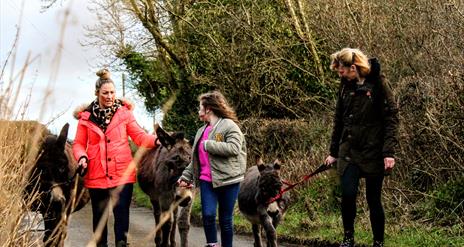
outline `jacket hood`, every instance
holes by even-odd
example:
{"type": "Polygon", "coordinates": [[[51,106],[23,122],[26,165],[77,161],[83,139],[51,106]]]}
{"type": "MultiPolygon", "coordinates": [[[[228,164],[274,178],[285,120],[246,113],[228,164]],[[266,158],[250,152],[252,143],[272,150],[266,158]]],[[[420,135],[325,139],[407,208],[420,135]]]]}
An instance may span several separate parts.
{"type": "Polygon", "coordinates": [[[369,61],[371,67],[370,68],[370,72],[368,76],[366,77],[377,78],[381,75],[380,74],[381,66],[379,60],[376,58],[370,58],[369,61]]]}
{"type": "MultiPolygon", "coordinates": [[[[73,115],[75,119],[80,119],[80,116],[83,112],[88,111],[90,104],[83,104],[79,106],[73,111],[73,115]]],[[[121,100],[124,107],[125,106],[128,110],[132,111],[135,107],[135,105],[129,100],[125,98],[122,98],[118,100],[121,100]]]]}

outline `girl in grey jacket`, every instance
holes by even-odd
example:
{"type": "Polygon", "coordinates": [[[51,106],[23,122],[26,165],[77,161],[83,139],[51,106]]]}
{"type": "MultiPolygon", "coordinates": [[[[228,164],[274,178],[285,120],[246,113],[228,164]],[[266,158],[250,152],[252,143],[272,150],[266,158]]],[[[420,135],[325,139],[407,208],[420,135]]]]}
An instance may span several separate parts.
{"type": "Polygon", "coordinates": [[[221,247],[233,247],[233,213],[234,205],[237,199],[240,183],[243,179],[246,168],[246,146],[244,136],[237,124],[237,118],[235,112],[228,104],[224,96],[219,91],[213,91],[199,96],[199,119],[207,123],[197,131],[193,145],[194,149],[191,163],[184,171],[182,176],[179,180],[179,186],[190,187],[194,185],[200,187],[203,224],[206,238],[207,246],[218,246],[217,236],[216,217],[217,206],[219,213],[219,223],[221,230],[221,247]]]}

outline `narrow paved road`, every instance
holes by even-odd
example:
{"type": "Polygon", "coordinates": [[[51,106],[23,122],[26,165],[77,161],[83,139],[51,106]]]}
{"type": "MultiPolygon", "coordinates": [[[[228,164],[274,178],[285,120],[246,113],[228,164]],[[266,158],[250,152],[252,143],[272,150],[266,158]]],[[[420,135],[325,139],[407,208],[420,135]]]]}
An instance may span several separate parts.
{"type": "MultiPolygon", "coordinates": [[[[154,225],[154,219],[150,210],[146,208],[136,207],[131,209],[130,219],[129,242],[132,247],[153,247],[154,243],[151,238],[150,241],[143,241],[154,225]]],[[[89,241],[92,233],[91,212],[90,204],[80,211],[73,214],[70,220],[70,224],[68,228],[68,237],[65,243],[65,247],[84,247],[89,241]]],[[[202,227],[195,227],[191,226],[189,234],[189,247],[203,247],[205,243],[205,239],[202,227]]],[[[253,240],[250,236],[234,235],[234,246],[243,247],[253,246],[253,240]]],[[[109,238],[109,246],[114,247],[114,236],[113,231],[112,218],[110,217],[108,228],[109,238]]],[[[281,247],[285,247],[287,245],[280,245],[281,247]]]]}

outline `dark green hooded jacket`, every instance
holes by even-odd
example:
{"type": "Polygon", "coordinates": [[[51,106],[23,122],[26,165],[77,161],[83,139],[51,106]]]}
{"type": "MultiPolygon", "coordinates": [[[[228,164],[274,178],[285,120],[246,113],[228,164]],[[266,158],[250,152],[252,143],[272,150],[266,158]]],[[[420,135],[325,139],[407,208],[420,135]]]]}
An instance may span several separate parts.
{"type": "Polygon", "coordinates": [[[365,79],[363,85],[357,85],[356,80],[352,81],[341,79],[337,103],[330,149],[330,155],[337,158],[337,171],[341,176],[349,163],[354,164],[359,166],[362,172],[366,175],[379,175],[384,174],[384,157],[394,157],[397,144],[398,112],[398,108],[391,90],[380,71],[380,65],[376,57],[369,60],[371,67],[369,75],[365,79]]]}

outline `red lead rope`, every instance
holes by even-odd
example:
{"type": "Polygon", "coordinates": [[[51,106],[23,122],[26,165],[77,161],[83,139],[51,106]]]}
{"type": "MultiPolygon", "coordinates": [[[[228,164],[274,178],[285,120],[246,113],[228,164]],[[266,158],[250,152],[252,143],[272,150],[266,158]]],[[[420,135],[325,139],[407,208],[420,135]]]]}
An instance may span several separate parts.
{"type": "Polygon", "coordinates": [[[281,182],[288,186],[287,187],[283,189],[280,190],[279,194],[278,194],[274,197],[270,199],[269,198],[268,204],[269,204],[281,198],[284,193],[292,189],[299,184],[305,181],[318,174],[327,170],[331,167],[330,165],[322,164],[322,165],[318,167],[315,171],[309,174],[302,177],[298,182],[294,183],[293,184],[286,181],[283,181],[281,182]]]}

